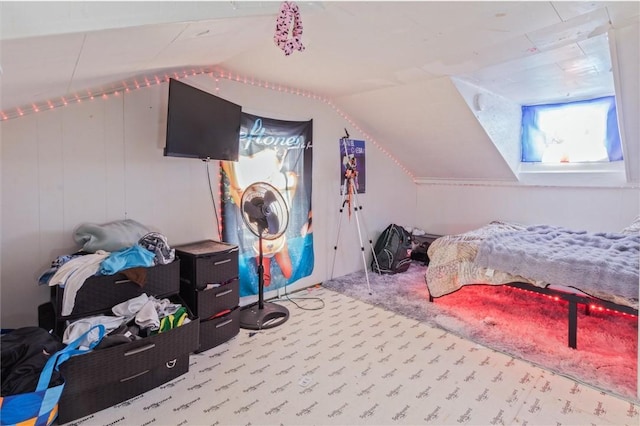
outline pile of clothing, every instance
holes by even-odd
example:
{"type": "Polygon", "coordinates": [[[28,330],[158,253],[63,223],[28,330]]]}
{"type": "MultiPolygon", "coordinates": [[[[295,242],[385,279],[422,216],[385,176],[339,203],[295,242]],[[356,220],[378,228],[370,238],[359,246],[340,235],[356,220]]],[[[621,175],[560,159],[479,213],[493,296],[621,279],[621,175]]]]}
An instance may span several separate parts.
{"type": "Polygon", "coordinates": [[[171,263],[175,258],[175,250],[171,248],[166,237],[160,233],[151,231],[143,225],[135,221],[129,219],[101,225],[83,224],[75,232],[74,237],[76,241],[84,245],[78,252],[57,257],[39,279],[40,285],[60,286],[65,288],[61,313],[64,316],[70,315],[74,307],[76,295],[86,280],[95,275],[112,275],[121,272],[129,279],[141,286],[145,285],[147,267],[171,263]]]}
{"type": "MultiPolygon", "coordinates": [[[[42,328],[36,327],[23,327],[5,333],[0,337],[1,359],[1,396],[14,395],[32,392],[36,389],[42,371],[50,356],[66,346],[59,339],[42,328]]],[[[58,370],[54,369],[49,386],[56,386],[64,382],[58,370]]]]}
{"type": "MultiPolygon", "coordinates": [[[[113,315],[106,315],[102,314],[86,317],[70,323],[65,329],[62,340],[65,345],[73,341],[96,325],[100,324],[104,325],[107,333],[96,347],[98,349],[109,347],[120,344],[129,342],[165,332],[190,322],[187,308],[180,304],[174,303],[167,298],[161,299],[143,293],[141,295],[121,303],[112,308],[113,315]]],[[[80,349],[88,348],[93,342],[99,339],[99,333],[95,330],[88,334],[80,344],[80,349]]]]}

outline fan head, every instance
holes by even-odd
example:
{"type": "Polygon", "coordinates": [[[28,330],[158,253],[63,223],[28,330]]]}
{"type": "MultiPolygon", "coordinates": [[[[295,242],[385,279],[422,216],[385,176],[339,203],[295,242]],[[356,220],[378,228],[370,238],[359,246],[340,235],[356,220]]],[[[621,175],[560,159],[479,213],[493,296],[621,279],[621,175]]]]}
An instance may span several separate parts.
{"type": "Polygon", "coordinates": [[[268,183],[264,182],[257,182],[248,186],[243,193],[241,199],[241,208],[243,221],[253,234],[264,239],[271,240],[278,238],[285,232],[288,224],[289,214],[285,201],[281,194],[275,187],[268,183]]]}

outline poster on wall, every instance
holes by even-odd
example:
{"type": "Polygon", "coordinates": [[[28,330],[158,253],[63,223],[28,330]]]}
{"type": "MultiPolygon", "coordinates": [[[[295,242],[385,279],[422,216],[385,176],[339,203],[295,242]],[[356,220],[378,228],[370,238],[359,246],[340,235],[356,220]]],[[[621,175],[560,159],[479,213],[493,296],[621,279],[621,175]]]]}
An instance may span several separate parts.
{"type": "Polygon", "coordinates": [[[239,158],[237,162],[223,161],[221,179],[223,241],[239,246],[239,277],[241,297],[258,294],[259,239],[244,223],[240,206],[244,189],[257,182],[268,183],[279,192],[289,212],[288,224],[284,233],[276,239],[262,239],[262,244],[265,292],[283,287],[311,274],[314,266],[313,237],[311,224],[312,214],[311,198],[312,190],[312,120],[302,122],[281,120],[242,113],[240,136],[239,158]]]}
{"type": "Polygon", "coordinates": [[[358,194],[365,193],[366,185],[365,149],[365,141],[342,138],[339,142],[340,146],[341,172],[341,195],[344,195],[346,189],[345,182],[348,175],[353,178],[354,187],[358,194]]]}

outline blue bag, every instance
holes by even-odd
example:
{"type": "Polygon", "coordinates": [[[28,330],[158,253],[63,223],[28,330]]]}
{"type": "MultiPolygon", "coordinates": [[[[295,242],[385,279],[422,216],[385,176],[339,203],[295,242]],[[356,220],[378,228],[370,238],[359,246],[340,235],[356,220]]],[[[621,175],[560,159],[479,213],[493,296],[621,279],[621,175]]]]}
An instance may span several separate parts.
{"type": "Polygon", "coordinates": [[[91,351],[101,340],[105,333],[105,326],[99,323],[62,349],[50,356],[42,371],[35,391],[31,392],[0,397],[0,425],[5,426],[13,425],[20,426],[50,426],[58,415],[58,402],[63,391],[65,383],[49,387],[50,380],[54,369],[58,371],[59,366],[72,356],[91,351]],[[88,349],[78,349],[79,345],[91,331],[97,328],[99,333],[99,338],[92,343],[88,349]]]}

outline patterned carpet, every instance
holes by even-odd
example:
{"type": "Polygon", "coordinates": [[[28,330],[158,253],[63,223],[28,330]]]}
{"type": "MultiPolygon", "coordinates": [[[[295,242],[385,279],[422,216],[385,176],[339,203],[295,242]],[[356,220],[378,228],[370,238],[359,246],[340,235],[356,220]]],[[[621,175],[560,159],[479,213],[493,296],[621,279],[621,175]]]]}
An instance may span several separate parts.
{"type": "Polygon", "coordinates": [[[467,286],[455,293],[436,299],[434,303],[429,303],[424,275],[426,268],[423,264],[414,261],[407,272],[393,275],[380,275],[369,273],[370,286],[373,291],[369,294],[364,272],[359,272],[325,282],[323,286],[363,301],[429,324],[504,353],[536,364],[557,374],[564,375],[573,379],[637,402],[637,364],[638,334],[637,317],[611,312],[593,312],[589,316],[579,309],[578,326],[578,350],[567,347],[567,304],[539,294],[503,286],[467,286]]]}
{"type": "Polygon", "coordinates": [[[449,332],[322,287],[316,287],[293,294],[295,303],[280,301],[292,312],[289,321],[277,327],[257,332],[242,329],[239,335],[225,343],[202,353],[191,355],[189,372],[168,383],[123,403],[74,422],[79,425],[389,425],[445,424],[493,425],[498,424],[629,425],[638,424],[640,407],[530,364],[463,339],[449,332]]]}

